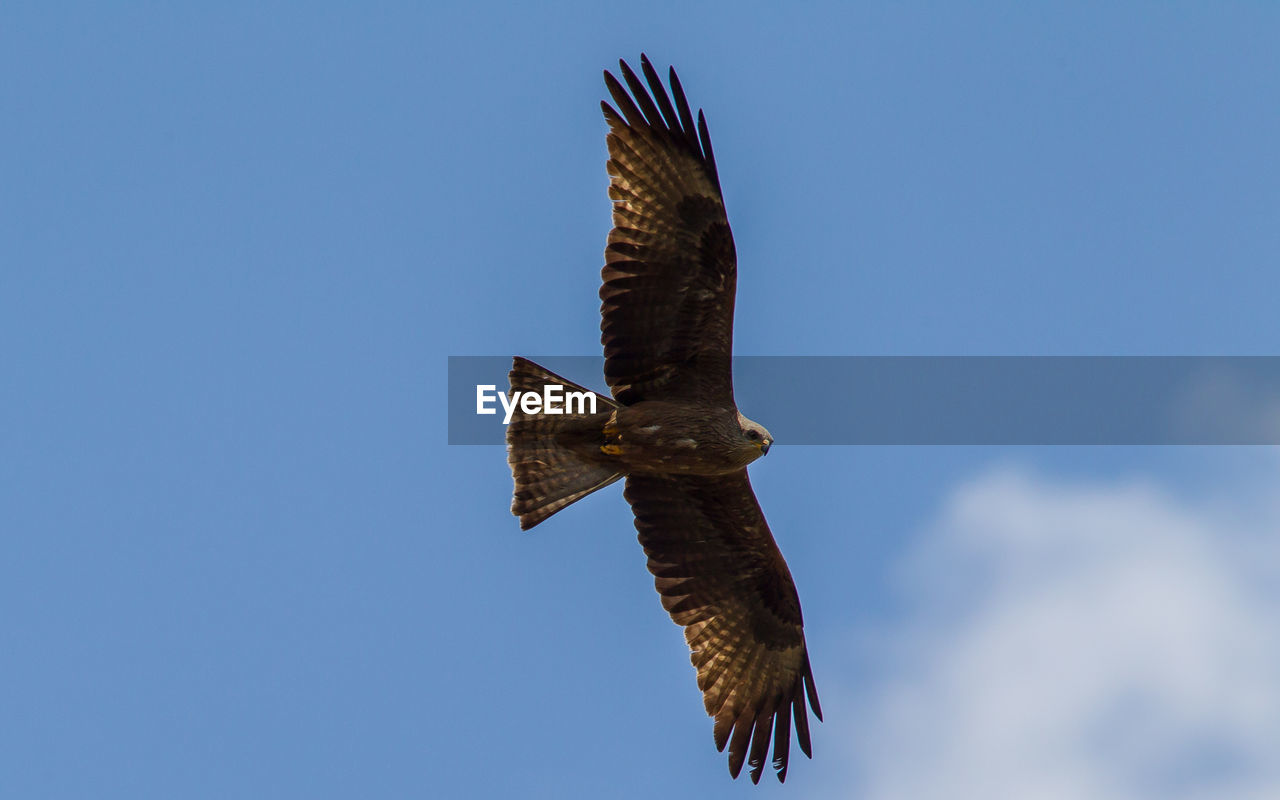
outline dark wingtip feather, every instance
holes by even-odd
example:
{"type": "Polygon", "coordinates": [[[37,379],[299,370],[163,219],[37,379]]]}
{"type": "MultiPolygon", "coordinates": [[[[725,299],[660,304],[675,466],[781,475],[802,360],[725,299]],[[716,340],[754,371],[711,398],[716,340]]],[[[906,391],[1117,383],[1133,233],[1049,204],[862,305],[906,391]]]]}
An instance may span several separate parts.
{"type": "Polygon", "coordinates": [[[774,754],[772,762],[780,782],[785,782],[788,767],[791,726],[790,715],[785,707],[777,716],[777,724],[781,726],[776,732],[775,739],[774,754]]]}
{"type": "Polygon", "coordinates": [[[753,727],[754,718],[745,715],[745,719],[740,717],[734,724],[734,730],[729,747],[729,764],[731,776],[736,779],[739,775],[747,757],[749,743],[753,727]]]}
{"type": "Polygon", "coordinates": [[[653,97],[659,107],[668,130],[674,135],[682,134],[679,118],[664,87],[658,74],[647,58],[642,53],[641,62],[642,71],[652,91],[653,97]]]}
{"type": "MultiPolygon", "coordinates": [[[[639,127],[647,125],[645,118],[620,82],[610,72],[606,70],[604,74],[606,85],[612,97],[629,125],[639,127]]],[[[624,67],[626,62],[620,62],[624,67]]]]}
{"type": "Polygon", "coordinates": [[[683,132],[690,146],[700,153],[697,135],[689,105],[682,86],[674,67],[669,67],[669,81],[683,132]]]}
{"type": "Polygon", "coordinates": [[[729,736],[732,730],[732,719],[722,712],[722,716],[718,716],[715,720],[713,732],[714,739],[716,746],[718,752],[723,752],[728,741],[729,736]]]}
{"type": "Polygon", "coordinates": [[[626,61],[621,61],[621,71],[635,101],[643,114],[649,127],[660,128],[662,121],[662,117],[647,89],[626,61]]]}
{"type": "Polygon", "coordinates": [[[712,178],[715,182],[718,191],[720,187],[717,168],[708,128],[703,111],[700,109],[698,113],[698,134],[705,160],[712,178]]]}
{"type": "Polygon", "coordinates": [[[744,760],[741,755],[736,755],[730,751],[730,753],[728,764],[729,772],[732,778],[736,780],[739,777],[744,760]]]}
{"type": "Polygon", "coordinates": [[[796,737],[802,751],[807,757],[812,758],[811,744],[806,711],[803,697],[799,696],[798,692],[792,703],[793,709],[793,715],[796,727],[796,737]]]}
{"type": "Polygon", "coordinates": [[[757,783],[762,773],[772,735],[774,715],[772,711],[766,711],[759,714],[755,720],[750,752],[748,762],[751,767],[751,777],[753,783],[757,783]]]}
{"type": "Polygon", "coordinates": [[[814,681],[807,653],[805,654],[804,673],[804,678],[806,693],[810,706],[815,716],[819,721],[823,721],[823,717],[816,690],[816,685],[814,681]]]}

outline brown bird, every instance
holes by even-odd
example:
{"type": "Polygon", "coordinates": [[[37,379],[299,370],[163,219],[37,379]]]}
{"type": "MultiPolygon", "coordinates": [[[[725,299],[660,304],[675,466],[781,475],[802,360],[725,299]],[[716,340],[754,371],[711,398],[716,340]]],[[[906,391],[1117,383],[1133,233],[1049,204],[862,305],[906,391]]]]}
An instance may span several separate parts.
{"type": "Polygon", "coordinates": [[[674,68],[669,71],[670,96],[646,56],[640,57],[644,84],[624,60],[619,65],[626,87],[606,70],[605,81],[617,108],[601,102],[607,123],[613,221],[602,271],[602,340],[611,399],[582,388],[518,356],[509,375],[511,391],[540,394],[550,384],[594,397],[596,413],[514,413],[507,431],[508,454],[515,485],[512,509],[526,530],[582,497],[626,476],[625,493],[663,605],[684,631],[719,751],[728,746],[730,774],[736,779],[745,760],[756,783],[773,739],[773,766],[781,782],[787,773],[792,718],[801,750],[812,756],[805,697],[817,719],[822,718],[809,662],[797,590],[750,485],[746,466],[767,453],[773,440],[766,429],[740,414],[734,402],[731,363],[737,260],[704,114],[699,111],[696,125],[674,68]]]}

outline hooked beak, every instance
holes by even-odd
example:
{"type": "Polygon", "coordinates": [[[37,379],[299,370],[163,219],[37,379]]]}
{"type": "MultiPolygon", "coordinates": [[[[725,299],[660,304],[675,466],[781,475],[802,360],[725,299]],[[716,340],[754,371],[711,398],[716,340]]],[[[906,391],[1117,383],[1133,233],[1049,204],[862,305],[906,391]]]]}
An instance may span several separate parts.
{"type": "Polygon", "coordinates": [[[767,454],[769,450],[773,440],[767,439],[763,439],[760,443],[759,447],[762,455],[767,454]]]}

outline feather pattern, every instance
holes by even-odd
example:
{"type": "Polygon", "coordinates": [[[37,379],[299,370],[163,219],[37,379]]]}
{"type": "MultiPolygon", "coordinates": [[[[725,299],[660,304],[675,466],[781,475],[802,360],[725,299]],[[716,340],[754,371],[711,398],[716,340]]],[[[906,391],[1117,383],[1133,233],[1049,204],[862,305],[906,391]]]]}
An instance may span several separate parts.
{"type": "Polygon", "coordinates": [[[611,129],[608,135],[610,190],[614,208],[602,277],[602,341],[606,356],[605,377],[616,400],[628,405],[644,400],[698,399],[726,407],[733,406],[731,367],[733,313],[736,284],[736,255],[704,116],[699,111],[697,127],[673,68],[669,75],[674,103],[646,56],[641,59],[644,82],[624,61],[619,64],[625,84],[606,71],[605,80],[616,107],[602,101],[602,109],[611,129]]]}
{"type": "Polygon", "coordinates": [[[792,577],[763,516],[745,471],[718,477],[630,475],[624,495],[634,511],[637,530],[664,606],[685,632],[707,713],[715,718],[714,735],[718,750],[728,746],[730,772],[735,778],[746,763],[753,781],[758,781],[773,733],[776,729],[773,764],[780,780],[786,777],[793,714],[800,748],[811,756],[805,699],[818,720],[821,716],[803,632],[802,612],[792,577]]]}

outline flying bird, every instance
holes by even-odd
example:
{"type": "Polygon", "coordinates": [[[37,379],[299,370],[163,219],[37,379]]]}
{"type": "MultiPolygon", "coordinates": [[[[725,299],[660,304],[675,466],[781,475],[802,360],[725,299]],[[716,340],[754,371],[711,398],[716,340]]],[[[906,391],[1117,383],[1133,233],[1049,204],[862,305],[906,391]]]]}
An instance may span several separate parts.
{"type": "Polygon", "coordinates": [[[601,288],[604,373],[612,398],[594,393],[517,356],[509,376],[511,391],[544,394],[548,384],[594,397],[596,413],[559,414],[515,412],[507,430],[508,458],[515,484],[512,510],[526,530],[582,497],[625,477],[625,492],[663,606],[683,629],[719,751],[728,747],[730,774],[737,778],[745,761],[757,783],[773,740],[772,766],[781,782],[787,775],[792,719],[801,751],[812,757],[806,698],[817,720],[822,718],[809,661],[797,591],[750,484],[746,466],[767,453],[773,440],[767,429],[740,414],[734,402],[731,357],[737,268],[735,251],[705,117],[699,110],[696,123],[675,70],[669,70],[670,96],[647,57],[641,56],[642,81],[624,60],[619,63],[624,84],[607,71],[603,76],[616,107],[604,101],[613,224],[606,246],[601,288]]]}

